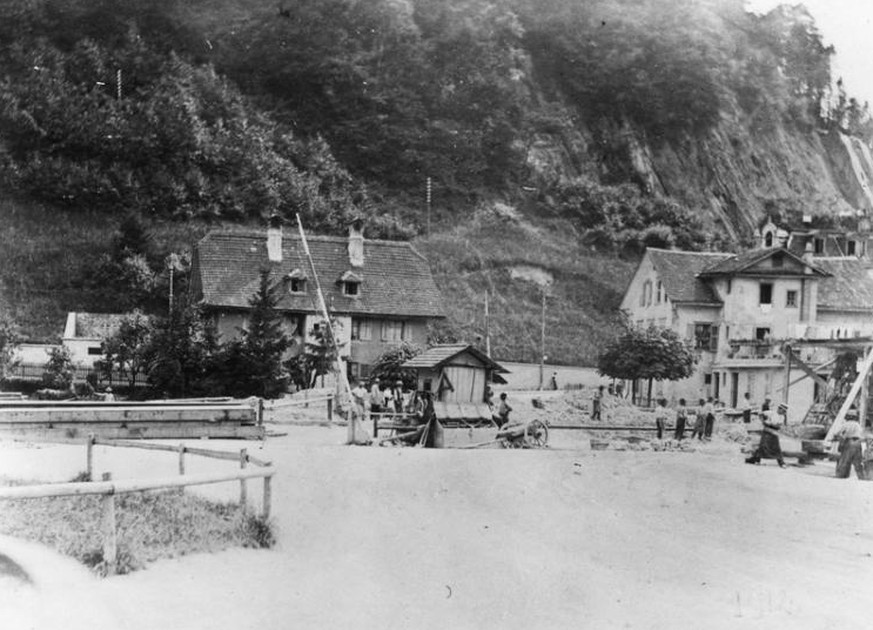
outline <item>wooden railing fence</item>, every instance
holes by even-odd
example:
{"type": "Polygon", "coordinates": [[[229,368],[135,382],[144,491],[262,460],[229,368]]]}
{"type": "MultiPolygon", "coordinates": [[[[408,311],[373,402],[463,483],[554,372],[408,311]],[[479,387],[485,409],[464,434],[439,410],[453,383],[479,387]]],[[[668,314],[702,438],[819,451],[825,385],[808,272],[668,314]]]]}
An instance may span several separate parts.
{"type": "Polygon", "coordinates": [[[139,480],[127,480],[111,481],[111,473],[104,473],[101,481],[78,482],[7,487],[0,488],[0,500],[14,500],[89,495],[102,495],[101,531],[103,540],[103,558],[108,575],[115,574],[117,566],[117,531],[114,496],[118,494],[238,481],[240,485],[240,507],[245,512],[248,508],[247,479],[263,478],[262,518],[266,519],[270,517],[272,494],[271,480],[276,471],[270,462],[253,457],[247,453],[247,449],[240,449],[240,453],[217,451],[180,445],[176,446],[123,440],[104,440],[89,436],[86,440],[86,463],[89,480],[93,474],[94,446],[98,445],[175,452],[179,454],[178,464],[179,476],[139,480]],[[239,462],[240,470],[232,473],[185,474],[185,454],[239,462]],[[247,469],[248,464],[255,465],[257,469],[247,469]]]}

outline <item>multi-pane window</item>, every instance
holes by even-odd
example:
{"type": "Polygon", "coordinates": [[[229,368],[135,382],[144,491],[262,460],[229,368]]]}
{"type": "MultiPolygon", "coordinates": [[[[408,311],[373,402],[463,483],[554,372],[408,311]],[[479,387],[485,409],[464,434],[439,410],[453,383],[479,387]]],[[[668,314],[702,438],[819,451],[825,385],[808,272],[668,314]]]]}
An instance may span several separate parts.
{"type": "Polygon", "coordinates": [[[404,338],[404,322],[393,320],[386,320],[382,322],[381,333],[381,340],[387,342],[401,342],[404,338]]]}
{"type": "Polygon", "coordinates": [[[786,307],[797,307],[797,290],[788,290],[786,293],[786,307]]]}
{"type": "Polygon", "coordinates": [[[692,339],[695,349],[715,351],[718,346],[718,337],[719,327],[710,323],[695,323],[693,326],[693,337],[692,339]]]}
{"type": "Polygon", "coordinates": [[[351,339],[354,340],[368,341],[372,339],[372,320],[366,319],[352,319],[351,339]]]}

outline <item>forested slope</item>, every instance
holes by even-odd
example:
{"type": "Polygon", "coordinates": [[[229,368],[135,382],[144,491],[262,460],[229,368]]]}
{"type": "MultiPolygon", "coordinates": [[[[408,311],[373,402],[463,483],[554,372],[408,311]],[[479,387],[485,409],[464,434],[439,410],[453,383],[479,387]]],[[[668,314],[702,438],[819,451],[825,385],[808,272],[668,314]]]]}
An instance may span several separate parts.
{"type": "Polygon", "coordinates": [[[449,333],[470,339],[484,333],[478,298],[486,287],[498,304],[494,324],[501,358],[535,358],[540,287],[530,279],[551,278],[556,349],[548,353],[564,361],[590,361],[605,335],[633,261],[647,244],[698,249],[746,247],[766,214],[784,218],[803,213],[829,217],[869,210],[871,123],[867,106],[849,97],[830,69],[832,54],[803,7],[782,7],[763,17],[745,12],[742,0],[305,0],[280,4],[258,0],[0,0],[0,174],[7,225],[3,285],[4,306],[32,336],[46,337],[64,309],[159,308],[167,255],[185,248],[173,234],[194,235],[222,222],[260,223],[272,213],[301,216],[313,231],[340,233],[350,217],[364,216],[369,236],[416,239],[431,260],[450,307],[449,333]],[[64,239],[59,228],[28,238],[39,226],[32,213],[88,239],[64,239]],[[145,229],[156,236],[147,244],[131,246],[129,236],[145,229]],[[427,177],[434,184],[430,213],[423,198],[427,177]]]}

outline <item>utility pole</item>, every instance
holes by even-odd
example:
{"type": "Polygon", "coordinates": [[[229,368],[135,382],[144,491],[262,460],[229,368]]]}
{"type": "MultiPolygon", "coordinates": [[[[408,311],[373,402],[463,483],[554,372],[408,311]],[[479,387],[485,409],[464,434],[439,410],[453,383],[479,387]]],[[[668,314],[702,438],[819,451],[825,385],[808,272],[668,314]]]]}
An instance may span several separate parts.
{"type": "Polygon", "coordinates": [[[546,358],[545,351],[545,327],[546,305],[546,291],[543,287],[542,296],[541,321],[541,336],[539,378],[539,390],[543,390],[544,378],[544,363],[546,358]]]}
{"type": "Polygon", "coordinates": [[[431,211],[432,193],[432,181],[431,177],[427,177],[426,184],[426,203],[427,209],[426,222],[427,220],[426,230],[427,236],[430,236],[431,211]]]}
{"type": "Polygon", "coordinates": [[[485,298],[485,338],[486,354],[489,358],[491,357],[490,334],[489,307],[489,294],[486,289],[485,298]]]}
{"type": "Polygon", "coordinates": [[[122,96],[122,70],[119,68],[116,73],[116,92],[117,100],[121,100],[122,96]]]}

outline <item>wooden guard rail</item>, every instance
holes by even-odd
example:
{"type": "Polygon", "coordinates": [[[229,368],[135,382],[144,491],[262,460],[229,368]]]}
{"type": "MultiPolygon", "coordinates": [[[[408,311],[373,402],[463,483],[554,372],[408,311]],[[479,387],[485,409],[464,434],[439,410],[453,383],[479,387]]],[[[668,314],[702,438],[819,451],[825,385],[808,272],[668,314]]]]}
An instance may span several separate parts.
{"type": "Polygon", "coordinates": [[[99,440],[90,435],[86,441],[87,474],[90,479],[93,474],[93,446],[97,445],[177,452],[179,456],[179,476],[157,478],[146,480],[129,480],[111,481],[111,473],[104,473],[102,482],[78,482],[7,487],[0,487],[0,500],[15,500],[90,495],[102,495],[102,506],[101,529],[103,541],[103,557],[108,575],[114,575],[117,567],[117,532],[114,495],[118,494],[238,481],[240,485],[240,507],[245,513],[248,504],[247,479],[263,478],[262,518],[266,519],[270,517],[272,494],[271,480],[276,471],[269,462],[250,456],[245,449],[241,449],[239,454],[185,446],[181,444],[177,446],[118,440],[99,440]],[[232,473],[217,473],[185,475],[185,453],[206,457],[240,462],[240,470],[232,473]],[[257,469],[246,469],[248,463],[255,465],[257,469]]]}

